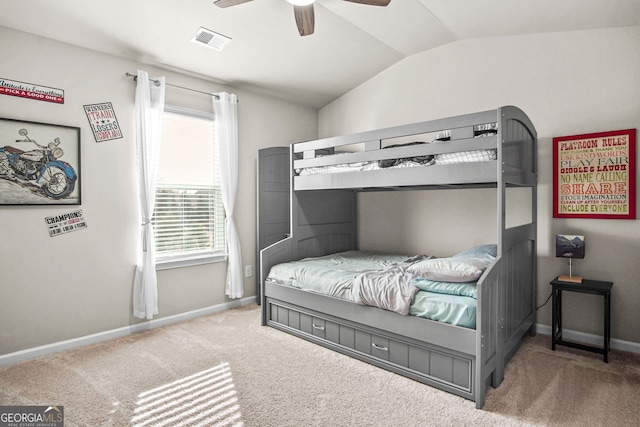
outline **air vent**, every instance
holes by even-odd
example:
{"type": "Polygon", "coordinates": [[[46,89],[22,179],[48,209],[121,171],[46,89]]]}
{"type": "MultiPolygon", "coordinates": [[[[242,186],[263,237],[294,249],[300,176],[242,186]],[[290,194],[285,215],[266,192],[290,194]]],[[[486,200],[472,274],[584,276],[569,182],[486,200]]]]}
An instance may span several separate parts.
{"type": "Polygon", "coordinates": [[[201,27],[194,36],[191,41],[197,44],[200,44],[214,49],[220,52],[231,40],[230,38],[225,36],[202,27],[201,27]]]}

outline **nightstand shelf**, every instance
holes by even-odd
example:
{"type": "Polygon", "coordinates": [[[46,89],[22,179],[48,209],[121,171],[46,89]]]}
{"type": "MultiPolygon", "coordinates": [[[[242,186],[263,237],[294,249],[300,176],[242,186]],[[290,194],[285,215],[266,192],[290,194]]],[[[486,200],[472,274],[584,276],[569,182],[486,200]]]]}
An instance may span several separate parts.
{"type": "Polygon", "coordinates": [[[550,282],[552,288],[552,350],[555,351],[556,345],[562,345],[582,350],[603,354],[605,363],[608,363],[608,354],[610,347],[610,310],[611,290],[614,282],[583,279],[582,283],[576,283],[560,281],[558,277],[550,282]],[[604,336],[602,348],[563,340],[562,335],[562,291],[586,293],[598,295],[604,297],[604,336]]]}

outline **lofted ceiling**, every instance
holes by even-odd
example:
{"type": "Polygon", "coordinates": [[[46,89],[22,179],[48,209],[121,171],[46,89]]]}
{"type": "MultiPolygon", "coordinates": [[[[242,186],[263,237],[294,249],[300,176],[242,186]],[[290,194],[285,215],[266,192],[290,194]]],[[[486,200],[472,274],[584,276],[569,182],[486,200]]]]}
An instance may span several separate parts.
{"type": "Polygon", "coordinates": [[[464,39],[538,33],[633,26],[640,26],[640,0],[394,0],[386,7],[362,5],[340,0],[315,0],[315,34],[303,37],[298,34],[291,5],[284,0],[256,0],[226,8],[216,7],[213,0],[54,0],[0,0],[0,26],[18,30],[207,79],[215,82],[254,90],[316,108],[323,106],[387,68],[411,55],[464,39]],[[190,42],[200,26],[232,38],[225,50],[218,51],[190,42]]]}

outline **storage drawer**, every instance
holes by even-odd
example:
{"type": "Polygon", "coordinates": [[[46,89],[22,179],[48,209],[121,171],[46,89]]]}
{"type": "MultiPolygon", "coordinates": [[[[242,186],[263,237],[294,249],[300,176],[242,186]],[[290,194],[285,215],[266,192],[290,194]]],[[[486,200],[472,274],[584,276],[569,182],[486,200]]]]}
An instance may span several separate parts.
{"type": "Polygon", "coordinates": [[[328,319],[316,313],[308,313],[268,301],[270,317],[270,322],[292,329],[305,336],[321,344],[327,343],[337,344],[341,351],[391,370],[411,372],[412,376],[416,376],[448,385],[464,392],[471,392],[472,380],[472,360],[445,353],[428,347],[428,342],[424,346],[406,342],[378,333],[370,332],[370,328],[342,324],[338,320],[328,319]]]}
{"type": "Polygon", "coordinates": [[[448,384],[465,391],[471,391],[471,384],[472,362],[469,360],[419,346],[406,343],[402,341],[376,334],[372,334],[359,330],[355,330],[356,342],[355,350],[385,362],[389,362],[396,366],[407,369],[429,378],[448,384]]]}

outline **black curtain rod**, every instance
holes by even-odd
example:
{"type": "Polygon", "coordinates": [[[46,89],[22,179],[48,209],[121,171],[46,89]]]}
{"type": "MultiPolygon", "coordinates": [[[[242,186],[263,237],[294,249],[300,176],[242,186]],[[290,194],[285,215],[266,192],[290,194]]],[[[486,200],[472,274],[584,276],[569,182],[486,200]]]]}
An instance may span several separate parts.
{"type": "MultiPolygon", "coordinates": [[[[181,89],[190,91],[215,97],[217,99],[219,99],[219,96],[215,94],[202,91],[177,85],[164,82],[166,86],[169,86],[179,88],[181,89]]],[[[134,78],[134,80],[137,80],[137,75],[126,72],[125,76],[134,78]]],[[[155,86],[160,86],[160,81],[156,80],[150,78],[149,80],[153,82],[155,86]]]]}

